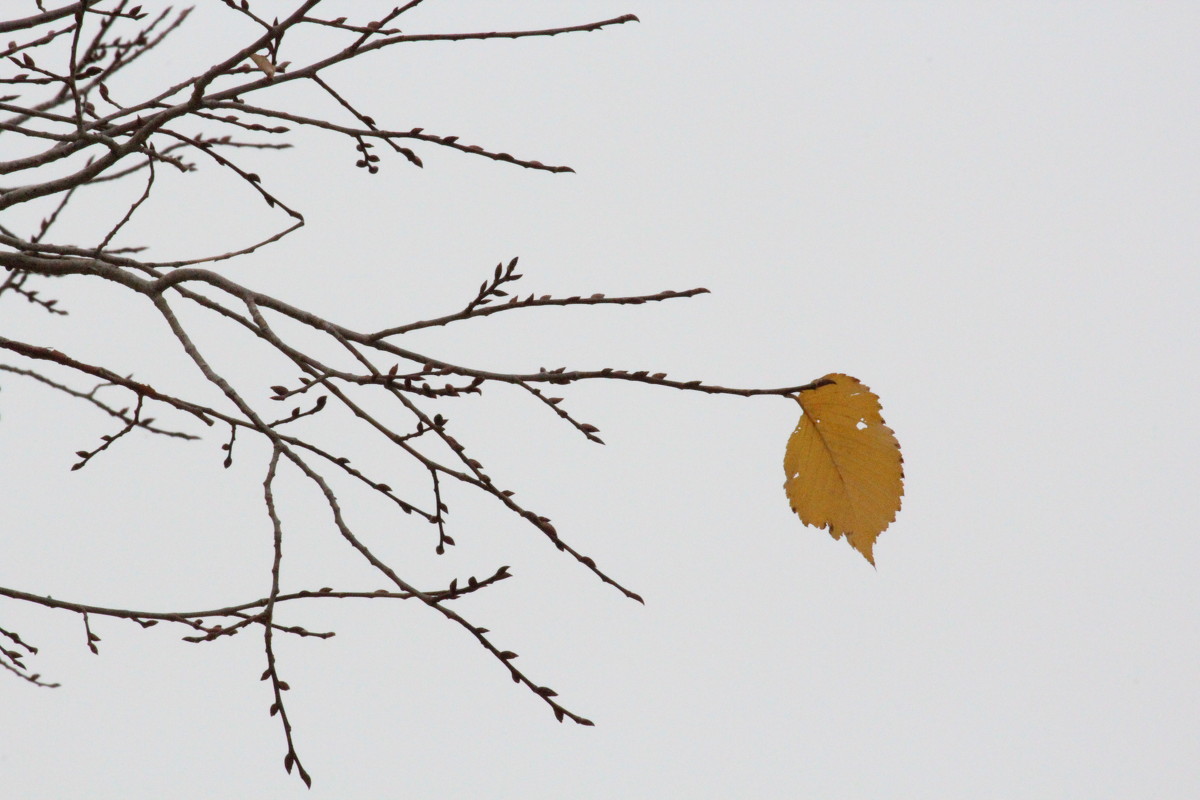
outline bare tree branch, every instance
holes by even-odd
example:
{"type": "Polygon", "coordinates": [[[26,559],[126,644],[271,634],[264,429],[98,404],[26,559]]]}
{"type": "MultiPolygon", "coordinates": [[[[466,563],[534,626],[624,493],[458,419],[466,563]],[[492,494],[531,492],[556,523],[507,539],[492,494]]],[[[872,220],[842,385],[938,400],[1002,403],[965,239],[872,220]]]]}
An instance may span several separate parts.
{"type": "MultiPolygon", "coordinates": [[[[415,599],[475,641],[510,678],[546,704],[557,719],[593,724],[555,699],[558,694],[513,664],[517,653],[500,648],[491,632],[468,621],[452,602],[509,578],[508,568],[439,589],[419,589],[366,543],[349,520],[360,502],[346,492],[379,496],[430,536],[436,555],[456,545],[445,487],[456,485],[529,523],[542,537],[602,581],[640,603],[643,598],[566,541],[548,517],[515,500],[515,491],[502,488],[434,404],[471,394],[487,402],[496,383],[515,387],[591,441],[602,444],[597,427],[574,417],[545,386],[566,387],[585,381],[620,381],[701,393],[789,397],[823,382],[770,389],[728,387],[644,370],[543,368],[506,373],[405,346],[404,334],[498,314],[547,307],[642,305],[706,294],[704,287],[639,295],[515,296],[517,258],[498,264],[460,311],[364,331],[350,322],[337,322],[217,271],[222,262],[250,257],[305,225],[304,211],[267,184],[259,171],[263,151],[291,148],[294,129],[309,128],[353,145],[359,168],[379,174],[378,142],[418,168],[421,148],[439,147],[547,173],[572,173],[571,167],[516,156],[416,127],[381,124],[325,71],[379,50],[423,43],[529,39],[599,31],[636,21],[633,15],[549,28],[484,32],[406,32],[394,24],[421,0],[381,11],[372,3],[355,4],[357,19],[318,17],[319,0],[293,0],[278,18],[258,0],[221,0],[220,11],[253,27],[218,54],[212,66],[170,86],[152,85],[155,75],[125,80],[143,66],[142,58],[185,29],[190,11],[167,8],[152,17],[128,0],[103,4],[90,0],[0,22],[0,29],[19,38],[0,53],[0,84],[16,92],[0,97],[2,142],[21,142],[0,165],[0,174],[20,184],[0,188],[0,209],[48,207],[33,230],[0,225],[0,303],[20,299],[45,309],[47,325],[65,313],[43,285],[106,286],[153,308],[159,326],[145,335],[165,338],[208,393],[170,392],[133,377],[149,365],[124,362],[117,352],[99,364],[29,340],[26,334],[0,328],[0,347],[16,361],[0,365],[0,376],[33,381],[102,410],[121,425],[97,444],[77,450],[76,470],[111,448],[128,447],[135,431],[189,440],[199,438],[146,417],[155,402],[214,427],[225,467],[232,465],[239,436],[270,444],[262,487],[266,520],[247,521],[248,528],[268,530],[273,549],[261,598],[195,611],[138,610],[62,600],[12,587],[0,587],[2,597],[80,615],[89,649],[99,652],[94,620],[128,619],[146,628],[162,622],[183,626],[186,641],[201,644],[261,628],[271,709],[283,728],[285,768],[310,784],[295,741],[276,634],[326,638],[334,634],[280,621],[283,607],[298,612],[305,601],[415,599]],[[203,168],[228,175],[286,216],[246,244],[151,261],[137,256],[157,241],[120,244],[134,216],[161,203],[157,167],[186,178],[203,168]],[[287,532],[281,520],[280,472],[291,469],[324,502],[329,533],[350,558],[370,566],[387,588],[286,590],[284,565],[287,532]],[[233,323],[242,344],[295,371],[296,380],[274,385],[224,374],[215,365],[225,353],[203,348],[198,319],[233,323]],[[350,420],[357,442],[384,447],[419,470],[422,482],[396,490],[373,472],[352,466],[346,442],[325,432],[323,421],[337,410],[350,420]],[[133,200],[113,205],[97,239],[76,234],[79,196],[112,189],[131,180],[133,200]],[[291,110],[278,86],[304,81],[331,99],[342,122],[291,110]],[[279,60],[284,43],[305,26],[342,40],[326,52],[305,52],[297,64],[279,60]],[[320,349],[276,322],[282,318],[337,348],[320,349]],[[95,395],[100,390],[131,394],[131,409],[95,395]],[[80,374],[100,382],[88,391],[70,385],[80,374]],[[296,399],[290,412],[273,404],[296,399]]],[[[24,664],[38,651],[1,627],[0,667],[34,685],[52,687],[24,664]]]]}

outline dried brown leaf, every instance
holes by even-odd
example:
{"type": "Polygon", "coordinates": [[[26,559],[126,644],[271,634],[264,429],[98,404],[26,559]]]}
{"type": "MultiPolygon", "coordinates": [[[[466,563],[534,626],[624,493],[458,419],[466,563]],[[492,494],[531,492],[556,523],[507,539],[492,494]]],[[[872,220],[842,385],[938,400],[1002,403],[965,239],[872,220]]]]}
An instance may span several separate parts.
{"type": "Polygon", "coordinates": [[[902,456],[894,432],[884,424],[879,398],[854,377],[834,373],[822,379],[831,382],[795,396],[804,412],[786,447],[784,462],[786,478],[784,486],[792,508],[805,524],[827,529],[836,540],[844,535],[849,543],[874,565],[873,546],[879,534],[890,525],[900,508],[903,488],[902,456]]]}
{"type": "Polygon", "coordinates": [[[275,66],[268,57],[258,53],[253,53],[248,56],[260,70],[269,78],[273,78],[276,70],[275,66]]]}

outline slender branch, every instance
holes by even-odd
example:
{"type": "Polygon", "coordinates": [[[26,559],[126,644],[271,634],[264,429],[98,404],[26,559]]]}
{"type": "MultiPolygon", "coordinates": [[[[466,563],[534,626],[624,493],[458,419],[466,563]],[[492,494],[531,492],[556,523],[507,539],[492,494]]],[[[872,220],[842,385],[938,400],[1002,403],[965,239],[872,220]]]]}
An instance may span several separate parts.
{"type": "Polygon", "coordinates": [[[539,297],[530,296],[524,300],[513,297],[501,305],[467,308],[459,312],[428,320],[419,321],[382,330],[369,335],[369,339],[376,340],[417,330],[445,325],[457,321],[488,316],[505,311],[538,307],[594,305],[640,305],[644,303],[691,297],[710,292],[705,287],[681,291],[668,290],[652,295],[617,297],[606,297],[601,294],[584,297],[553,298],[547,295],[539,297]]]}
{"type": "Polygon", "coordinates": [[[301,763],[296,749],[291,725],[283,699],[283,693],[291,687],[280,678],[273,643],[274,626],[273,621],[276,599],[280,592],[280,574],[282,559],[282,525],[276,511],[272,486],[282,450],[277,444],[273,450],[264,484],[264,497],[273,532],[273,559],[271,571],[271,590],[262,614],[263,632],[267,666],[262,678],[270,679],[274,700],[269,710],[272,716],[278,715],[283,729],[287,748],[285,759],[285,770],[290,773],[294,765],[305,785],[311,787],[312,779],[301,763]]]}
{"type": "Polygon", "coordinates": [[[139,396],[161,401],[192,414],[208,425],[212,424],[211,417],[220,415],[197,404],[181,400],[159,392],[150,386],[119,375],[106,368],[90,365],[72,358],[54,349],[18,342],[0,335],[0,347],[34,359],[51,361],[100,378],[108,383],[120,385],[130,389],[139,396]]]}
{"type": "Polygon", "coordinates": [[[6,33],[15,31],[26,30],[76,14],[84,6],[80,1],[65,6],[28,17],[11,20],[0,20],[0,33],[6,33]]]}
{"type": "MultiPolygon", "coordinates": [[[[240,613],[264,608],[270,598],[265,597],[226,606],[198,610],[164,611],[122,609],[63,600],[53,597],[0,586],[0,596],[31,603],[48,608],[137,621],[142,620],[185,623],[193,620],[228,617],[240,613]]],[[[416,593],[403,591],[397,592],[384,589],[372,590],[340,590],[324,587],[317,590],[304,590],[277,594],[274,601],[277,605],[299,600],[357,599],[362,600],[409,600],[418,598],[416,593]]],[[[461,598],[512,577],[509,567],[503,565],[492,575],[484,579],[469,578],[466,587],[459,587],[455,579],[449,588],[423,591],[426,595],[445,602],[461,598]]]]}
{"type": "Polygon", "coordinates": [[[89,392],[83,392],[52,380],[34,371],[0,363],[0,370],[30,378],[66,394],[92,404],[109,415],[127,423],[136,423],[136,427],[160,435],[188,440],[195,440],[200,438],[191,434],[160,428],[149,423],[153,420],[136,420],[128,415],[127,409],[118,410],[96,398],[95,394],[101,388],[114,385],[110,383],[101,383],[89,392]]]}

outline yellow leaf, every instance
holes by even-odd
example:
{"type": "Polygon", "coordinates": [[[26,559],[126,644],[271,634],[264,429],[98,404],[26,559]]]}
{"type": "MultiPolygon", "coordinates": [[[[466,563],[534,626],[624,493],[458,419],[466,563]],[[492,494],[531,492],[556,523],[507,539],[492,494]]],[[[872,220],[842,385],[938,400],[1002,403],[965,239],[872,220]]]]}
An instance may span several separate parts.
{"type": "Polygon", "coordinates": [[[855,378],[837,373],[823,377],[824,384],[795,396],[804,412],[786,447],[784,462],[786,492],[792,508],[805,524],[827,529],[836,540],[845,535],[848,542],[874,565],[872,549],[878,535],[890,525],[900,508],[903,485],[902,456],[894,432],[884,424],[879,398],[855,378]]]}
{"type": "Polygon", "coordinates": [[[276,69],[274,65],[269,58],[261,54],[253,53],[248,56],[262,72],[266,74],[268,78],[272,78],[275,73],[276,69]]]}

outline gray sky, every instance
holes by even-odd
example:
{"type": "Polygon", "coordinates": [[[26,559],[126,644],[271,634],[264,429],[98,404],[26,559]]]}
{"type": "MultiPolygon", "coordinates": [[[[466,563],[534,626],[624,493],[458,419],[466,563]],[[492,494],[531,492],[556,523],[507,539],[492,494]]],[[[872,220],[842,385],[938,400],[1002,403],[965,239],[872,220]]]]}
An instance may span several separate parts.
{"type": "MultiPolygon", "coordinates": [[[[405,46],[329,73],[328,80],[388,128],[415,127],[579,171],[553,176],[424,146],[424,171],[385,155],[380,175],[356,171],[350,142],[305,134],[298,150],[260,157],[263,178],[309,218],[309,227],[270,250],[222,267],[231,277],[365,331],[460,309],[496,263],[519,255],[526,293],[627,294],[706,286],[712,295],[644,307],[538,310],[427,332],[410,343],[449,360],[497,370],[614,366],[744,387],[778,387],[846,371],[876,390],[906,455],[905,509],[875,547],[878,569],[791,513],[782,489],[782,451],[800,411],[790,400],[707,397],[627,383],[564,388],[567,406],[609,442],[597,448],[524,395],[501,391],[439,407],[495,477],[552,520],[564,537],[646,598],[645,608],[623,598],[493,503],[450,489],[452,552],[437,560],[429,530],[360,495],[353,520],[366,538],[421,586],[511,565],[515,578],[459,603],[595,729],[560,724],[473,642],[420,605],[371,603],[292,606],[289,620],[339,636],[278,643],[299,749],[316,782],[311,792],[281,770],[284,746],[265,683],[261,637],[249,634],[202,646],[178,642],[180,632],[96,619],[102,655],[89,654],[78,618],[2,602],[0,622],[42,648],[35,667],[64,686],[51,692],[0,679],[0,787],[10,797],[855,798],[1192,798],[1200,791],[1200,603],[1196,426],[1200,228],[1200,12],[1193,3],[482,3],[429,1],[406,17],[405,32],[539,28],[637,12],[642,23],[554,39],[405,46]]],[[[269,584],[270,527],[260,504],[265,450],[240,440],[234,469],[221,470],[223,433],[199,443],[129,437],[80,473],[67,468],[110,427],[101,417],[39,388],[5,379],[0,399],[0,480],[5,498],[0,584],[72,600],[169,608],[216,605],[262,595],[269,584]]],[[[72,348],[148,378],[194,387],[198,378],[146,308],[94,284],[62,285],[72,317],[51,327],[27,308],[5,304],[5,335],[72,348]]],[[[166,259],[245,246],[283,220],[213,170],[162,184],[160,201],[127,235],[166,259]]],[[[286,587],[383,586],[339,541],[313,491],[285,475],[286,587]]],[[[254,33],[206,1],[189,33],[155,63],[169,77],[237,48],[254,33]]],[[[222,369],[265,386],[295,376],[221,326],[201,336],[222,369]]],[[[345,446],[419,494],[425,482],[381,444],[361,436],[345,446]]],[[[339,113],[308,91],[288,90],[294,108],[339,113]]],[[[81,239],[109,222],[75,218],[81,239]]]]}

